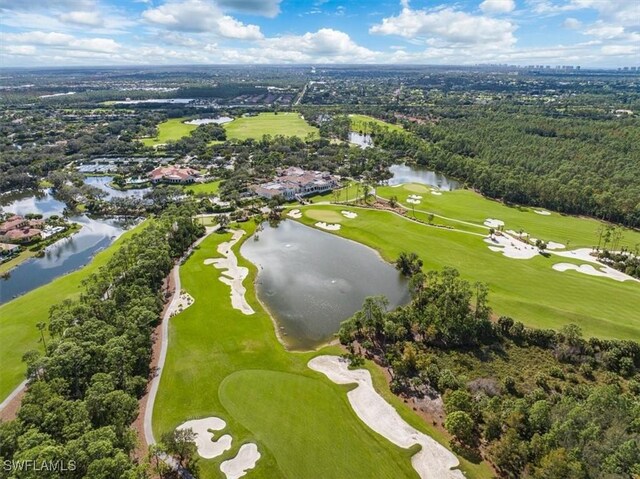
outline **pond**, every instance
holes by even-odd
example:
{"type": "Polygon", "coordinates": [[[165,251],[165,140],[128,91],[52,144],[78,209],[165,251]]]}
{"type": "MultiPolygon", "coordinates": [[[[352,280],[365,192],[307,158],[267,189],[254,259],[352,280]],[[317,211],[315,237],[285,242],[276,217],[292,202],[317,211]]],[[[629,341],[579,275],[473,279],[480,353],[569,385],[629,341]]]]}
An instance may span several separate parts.
{"type": "Polygon", "coordinates": [[[85,184],[91,185],[104,191],[108,194],[106,199],[117,198],[125,198],[130,197],[141,198],[152,189],[150,188],[140,188],[121,191],[113,188],[109,185],[114,178],[110,176],[89,176],[85,178],[85,184]]]}
{"type": "Polygon", "coordinates": [[[445,191],[450,191],[462,188],[462,185],[457,181],[449,178],[437,172],[418,166],[410,166],[402,164],[391,165],[389,169],[394,176],[389,181],[389,185],[395,185],[407,183],[418,183],[439,188],[445,191]]]}
{"type": "MultiPolygon", "coordinates": [[[[68,218],[69,220],[81,224],[82,228],[72,236],[61,240],[46,248],[44,257],[29,259],[11,270],[9,277],[5,279],[0,279],[0,304],[8,301],[18,296],[50,282],[60,276],[75,270],[87,264],[96,253],[110,245],[125,229],[125,225],[120,221],[112,219],[92,219],[85,215],[68,218]]],[[[2,207],[4,211],[8,211],[21,215],[29,213],[39,213],[46,217],[56,214],[61,216],[65,205],[53,197],[50,192],[46,191],[42,194],[36,195],[23,195],[9,200],[2,207]]]]}
{"type": "Polygon", "coordinates": [[[311,349],[329,341],[338,330],[342,321],[347,319],[360,309],[365,298],[374,295],[384,295],[389,299],[391,308],[407,303],[410,299],[407,282],[393,266],[383,261],[375,251],[357,243],[314,229],[288,219],[275,228],[265,224],[264,230],[258,233],[259,239],[250,238],[242,245],[241,254],[259,267],[256,288],[258,297],[276,319],[281,335],[289,348],[299,350],[311,349]]]}
{"type": "Polygon", "coordinates": [[[196,125],[217,124],[219,125],[231,122],[233,118],[225,116],[214,118],[206,118],[190,120],[185,122],[185,124],[196,125]]]}
{"type": "Polygon", "coordinates": [[[356,132],[349,132],[349,143],[355,144],[361,148],[368,148],[373,146],[373,140],[370,134],[363,134],[356,132]]]}

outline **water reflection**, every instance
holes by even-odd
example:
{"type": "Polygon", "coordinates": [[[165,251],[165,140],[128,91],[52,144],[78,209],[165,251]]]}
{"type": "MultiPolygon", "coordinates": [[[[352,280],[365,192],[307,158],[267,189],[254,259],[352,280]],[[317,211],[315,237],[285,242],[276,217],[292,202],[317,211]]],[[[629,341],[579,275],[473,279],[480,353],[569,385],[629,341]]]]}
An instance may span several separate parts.
{"type": "Polygon", "coordinates": [[[462,186],[458,181],[450,179],[440,173],[417,166],[410,166],[402,164],[396,164],[389,168],[393,176],[389,181],[389,185],[395,185],[407,183],[419,183],[435,187],[445,191],[449,191],[461,188],[462,186]]]}
{"type": "Polygon", "coordinates": [[[360,244],[305,226],[293,221],[285,221],[276,228],[268,226],[260,233],[258,241],[248,240],[242,245],[241,254],[259,267],[256,287],[258,296],[276,318],[289,346],[294,349],[307,349],[315,347],[329,340],[338,330],[341,322],[361,308],[364,299],[368,296],[382,294],[389,298],[391,307],[406,303],[409,299],[406,281],[393,267],[385,262],[372,250],[360,244]]]}
{"type": "Polygon", "coordinates": [[[356,132],[349,132],[349,142],[358,146],[361,148],[368,148],[373,146],[373,138],[368,134],[363,134],[356,132]]]}
{"type": "Polygon", "coordinates": [[[85,183],[91,186],[98,188],[107,193],[106,199],[117,198],[144,198],[142,197],[152,189],[150,188],[140,188],[121,191],[113,188],[110,185],[114,177],[109,176],[89,176],[85,178],[85,183]]]}

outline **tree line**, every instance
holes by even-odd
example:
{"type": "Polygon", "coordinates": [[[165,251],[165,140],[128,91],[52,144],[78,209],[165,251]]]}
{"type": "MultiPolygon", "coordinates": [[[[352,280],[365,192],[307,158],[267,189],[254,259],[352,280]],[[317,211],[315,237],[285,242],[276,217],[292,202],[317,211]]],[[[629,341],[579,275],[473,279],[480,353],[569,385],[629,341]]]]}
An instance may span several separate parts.
{"type": "Polygon", "coordinates": [[[125,478],[130,479],[147,477],[147,466],[132,458],[137,438],[130,426],[138,414],[138,400],[144,395],[151,373],[152,329],[158,323],[163,304],[161,288],[174,263],[203,232],[203,227],[192,220],[192,212],[189,206],[172,206],[124,242],[105,266],[84,281],[79,299],[67,299],[51,308],[48,324],[40,323],[41,349],[29,351],[24,357],[28,371],[29,383],[16,420],[0,423],[0,457],[5,461],[62,461],[69,467],[67,471],[12,470],[10,477],[25,478],[81,478],[104,479],[125,478]]]}

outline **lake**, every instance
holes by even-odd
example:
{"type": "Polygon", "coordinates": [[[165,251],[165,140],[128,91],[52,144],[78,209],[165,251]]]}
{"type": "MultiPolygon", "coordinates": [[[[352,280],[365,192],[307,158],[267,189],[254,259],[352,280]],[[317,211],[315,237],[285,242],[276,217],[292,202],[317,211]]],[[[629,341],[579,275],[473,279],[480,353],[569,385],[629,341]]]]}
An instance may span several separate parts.
{"type": "MultiPolygon", "coordinates": [[[[29,259],[11,270],[9,278],[0,280],[0,305],[18,296],[50,282],[60,276],[75,270],[87,264],[96,253],[110,245],[113,241],[125,231],[125,226],[122,222],[112,219],[93,219],[85,215],[68,218],[74,222],[81,224],[82,228],[72,236],[61,240],[46,248],[44,257],[29,259]]],[[[4,211],[8,211],[21,215],[29,213],[39,213],[46,217],[56,214],[61,216],[65,205],[53,197],[48,190],[41,194],[20,195],[9,200],[2,207],[4,211]]]]}
{"type": "Polygon", "coordinates": [[[312,228],[287,219],[275,228],[265,224],[264,230],[258,233],[258,240],[248,239],[241,248],[241,254],[259,267],[256,289],[259,298],[275,318],[284,341],[289,348],[299,350],[312,349],[330,340],[338,330],[342,321],[347,319],[360,309],[365,298],[374,295],[386,295],[392,308],[407,303],[410,299],[407,282],[393,266],[383,261],[375,251],[357,243],[312,228]]]}
{"type": "Polygon", "coordinates": [[[141,198],[152,189],[150,188],[141,188],[126,190],[118,190],[113,188],[109,185],[114,178],[110,176],[89,176],[85,178],[85,183],[100,189],[107,193],[107,199],[116,198],[123,198],[130,197],[141,198]]]}
{"type": "Polygon", "coordinates": [[[389,169],[393,176],[389,181],[389,185],[394,185],[408,183],[419,183],[438,188],[445,191],[450,191],[462,188],[462,186],[458,181],[450,179],[440,173],[418,166],[410,166],[402,164],[391,165],[389,169]]]}
{"type": "Polygon", "coordinates": [[[185,124],[195,125],[218,124],[218,125],[228,123],[234,120],[233,118],[225,116],[214,118],[206,118],[190,120],[185,122],[185,124]]]}

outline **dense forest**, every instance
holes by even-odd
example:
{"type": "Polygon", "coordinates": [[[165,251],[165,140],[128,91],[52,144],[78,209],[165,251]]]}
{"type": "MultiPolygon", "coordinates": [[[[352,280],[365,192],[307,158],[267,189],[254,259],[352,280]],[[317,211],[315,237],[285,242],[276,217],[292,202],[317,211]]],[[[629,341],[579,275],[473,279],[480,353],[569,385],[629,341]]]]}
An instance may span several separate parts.
{"type": "Polygon", "coordinates": [[[398,259],[397,267],[409,276],[413,299],[410,305],[388,312],[386,299],[382,297],[367,298],[361,310],[343,324],[338,337],[349,348],[351,361],[360,362],[360,354],[373,359],[391,372],[391,390],[416,404],[436,404],[439,396],[443,397],[445,419],[441,424],[451,435],[453,449],[473,461],[485,458],[493,464],[502,478],[554,478],[573,479],[628,478],[640,475],[640,345],[631,341],[583,340],[578,326],[570,325],[559,331],[530,329],[506,316],[493,323],[484,284],[471,284],[461,279],[454,269],[422,274],[419,260],[415,255],[405,254],[398,259]]]}
{"type": "MultiPolygon", "coordinates": [[[[149,377],[152,342],[151,331],[158,321],[163,305],[160,287],[175,262],[203,232],[203,227],[192,220],[193,210],[187,206],[172,206],[125,241],[107,264],[85,282],[82,294],[75,300],[66,300],[51,309],[48,325],[40,324],[41,331],[48,328],[49,336],[41,335],[42,351],[31,350],[23,357],[28,367],[29,384],[16,420],[0,423],[0,459],[8,461],[62,461],[67,469],[63,477],[102,479],[146,477],[146,466],[131,459],[136,443],[135,432],[129,427],[138,414],[138,399],[144,394],[149,377]]],[[[33,468],[15,472],[13,477],[28,478],[61,477],[57,471],[44,472],[33,468]]]]}
{"type": "Polygon", "coordinates": [[[509,105],[504,107],[468,106],[438,110],[439,120],[425,123],[405,123],[414,135],[388,131],[379,127],[375,128],[375,145],[394,152],[399,156],[437,170],[462,180],[485,195],[512,203],[536,205],[566,213],[587,215],[633,227],[640,226],[640,123],[637,118],[591,118],[574,115],[554,115],[547,111],[509,105]]]}

